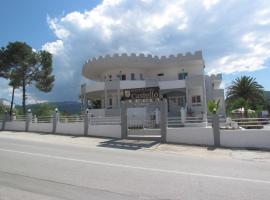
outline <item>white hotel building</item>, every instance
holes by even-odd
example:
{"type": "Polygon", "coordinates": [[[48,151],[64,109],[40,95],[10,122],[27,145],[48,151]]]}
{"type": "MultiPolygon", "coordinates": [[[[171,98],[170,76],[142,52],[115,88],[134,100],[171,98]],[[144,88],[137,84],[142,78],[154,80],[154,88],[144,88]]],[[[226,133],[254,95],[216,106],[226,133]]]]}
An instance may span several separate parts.
{"type": "Polygon", "coordinates": [[[106,55],[105,57],[93,58],[85,63],[83,67],[82,73],[84,77],[90,80],[88,84],[82,84],[81,89],[82,109],[91,108],[91,114],[95,116],[115,116],[120,115],[120,104],[125,90],[132,89],[154,87],[159,89],[160,98],[166,98],[168,105],[168,116],[176,116],[180,115],[180,109],[183,108],[186,110],[187,116],[194,116],[207,113],[207,102],[213,99],[220,100],[220,108],[218,112],[221,115],[225,115],[224,96],[224,89],[219,88],[223,79],[221,74],[208,76],[204,74],[205,64],[200,50],[193,53],[187,53],[184,55],[180,54],[160,57],[156,56],[140,54],[140,55],[133,54],[129,55],[125,54],[120,55],[116,54],[112,56],[106,55]]]}

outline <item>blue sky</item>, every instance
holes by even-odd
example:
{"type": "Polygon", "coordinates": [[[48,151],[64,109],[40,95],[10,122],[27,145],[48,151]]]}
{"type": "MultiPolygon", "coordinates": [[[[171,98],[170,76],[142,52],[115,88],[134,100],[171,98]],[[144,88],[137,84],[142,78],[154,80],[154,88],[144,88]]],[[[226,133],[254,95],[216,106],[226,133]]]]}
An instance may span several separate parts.
{"type": "MultiPolygon", "coordinates": [[[[25,41],[36,49],[45,49],[54,54],[54,73],[56,77],[55,87],[51,93],[47,94],[42,93],[33,88],[28,88],[28,103],[47,101],[79,100],[80,84],[88,81],[82,78],[81,73],[82,64],[88,59],[94,56],[124,52],[129,53],[148,53],[156,55],[167,55],[202,50],[205,60],[207,73],[224,73],[224,84],[226,88],[237,76],[248,75],[255,77],[259,83],[263,85],[266,90],[270,90],[269,76],[270,72],[270,11],[269,0],[248,1],[244,0],[191,0],[107,0],[103,1],[93,0],[78,0],[74,1],[60,0],[55,1],[49,0],[44,1],[28,0],[1,0],[0,15],[0,46],[4,46],[10,41],[25,41]]],[[[5,80],[0,80],[0,97],[10,98],[10,91],[5,80]]],[[[16,94],[16,102],[20,104],[21,98],[19,89],[16,94]]]]}

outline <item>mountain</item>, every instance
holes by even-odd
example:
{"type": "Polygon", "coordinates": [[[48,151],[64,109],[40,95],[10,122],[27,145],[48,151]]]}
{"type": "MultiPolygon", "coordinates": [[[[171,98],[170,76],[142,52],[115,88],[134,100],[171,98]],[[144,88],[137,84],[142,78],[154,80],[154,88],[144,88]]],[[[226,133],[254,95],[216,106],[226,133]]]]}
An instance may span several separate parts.
{"type": "Polygon", "coordinates": [[[80,102],[70,101],[65,101],[63,102],[48,102],[36,104],[30,104],[26,106],[27,108],[33,110],[33,108],[35,108],[43,104],[48,104],[54,108],[59,108],[57,109],[61,112],[59,113],[63,112],[71,114],[79,114],[81,111],[81,104],[80,102]]]}

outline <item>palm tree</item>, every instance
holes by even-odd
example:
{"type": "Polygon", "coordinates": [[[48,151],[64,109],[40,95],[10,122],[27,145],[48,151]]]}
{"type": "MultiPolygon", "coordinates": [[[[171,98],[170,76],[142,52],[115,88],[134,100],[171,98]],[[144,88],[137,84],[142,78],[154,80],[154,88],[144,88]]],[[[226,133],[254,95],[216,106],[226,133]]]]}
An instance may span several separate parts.
{"type": "MultiPolygon", "coordinates": [[[[263,86],[262,86],[257,82],[255,78],[248,76],[243,76],[239,78],[238,78],[232,82],[231,87],[230,85],[227,89],[226,98],[227,103],[234,103],[232,102],[239,100],[237,99],[242,99],[246,102],[245,105],[250,105],[254,107],[256,107],[256,105],[261,103],[264,102],[264,93],[263,86]]],[[[247,109],[249,108],[245,108],[245,117],[247,117],[247,109]]]]}

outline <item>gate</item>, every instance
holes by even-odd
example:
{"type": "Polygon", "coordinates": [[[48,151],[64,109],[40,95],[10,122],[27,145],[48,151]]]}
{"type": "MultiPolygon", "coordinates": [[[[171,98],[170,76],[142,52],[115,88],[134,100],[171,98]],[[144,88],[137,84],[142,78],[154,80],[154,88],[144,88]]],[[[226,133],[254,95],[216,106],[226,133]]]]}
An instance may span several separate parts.
{"type": "Polygon", "coordinates": [[[149,100],[140,100],[132,101],[130,100],[121,102],[121,116],[122,134],[122,138],[137,139],[144,139],[157,140],[162,142],[166,142],[167,114],[167,102],[165,98],[161,100],[157,100],[153,101],[149,100]]]}

